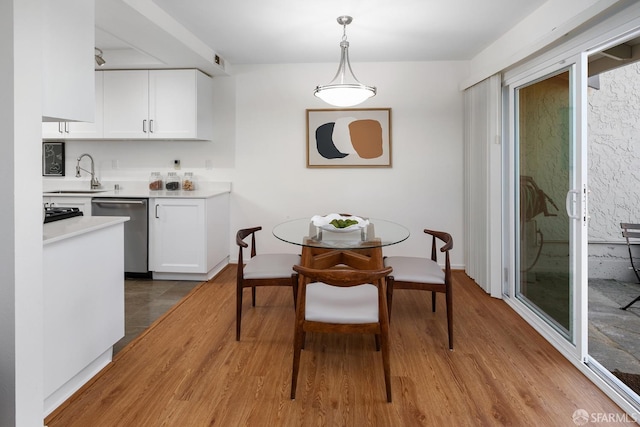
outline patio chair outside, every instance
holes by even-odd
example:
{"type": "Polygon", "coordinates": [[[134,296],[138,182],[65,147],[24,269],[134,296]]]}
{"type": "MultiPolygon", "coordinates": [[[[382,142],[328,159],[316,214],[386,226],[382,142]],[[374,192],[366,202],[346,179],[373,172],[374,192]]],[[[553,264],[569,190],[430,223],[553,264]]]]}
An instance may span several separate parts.
{"type": "MultiPolygon", "coordinates": [[[[637,262],[640,261],[640,257],[635,257],[636,262],[634,262],[634,256],[632,250],[632,245],[640,245],[640,224],[630,223],[621,223],[622,233],[623,237],[625,237],[626,242],[630,259],[631,267],[633,269],[639,284],[640,282],[640,269],[637,265],[637,262]]],[[[640,296],[639,296],[625,306],[620,308],[623,310],[626,310],[636,302],[640,300],[640,296]]]]}

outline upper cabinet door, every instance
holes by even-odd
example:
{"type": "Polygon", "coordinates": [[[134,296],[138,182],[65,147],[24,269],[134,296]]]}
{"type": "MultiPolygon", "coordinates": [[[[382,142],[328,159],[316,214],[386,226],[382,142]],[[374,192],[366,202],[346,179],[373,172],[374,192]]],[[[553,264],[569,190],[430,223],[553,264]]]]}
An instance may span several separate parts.
{"type": "Polygon", "coordinates": [[[196,106],[197,94],[196,70],[150,70],[149,75],[149,112],[150,128],[149,137],[153,139],[174,139],[197,138],[197,110],[196,106]]]}
{"type": "Polygon", "coordinates": [[[42,111],[43,121],[63,121],[68,120],[94,122],[94,56],[95,22],[93,1],[67,0],[44,0],[43,39],[43,92],[42,111]]]}
{"type": "Polygon", "coordinates": [[[66,123],[68,131],[67,139],[99,139],[103,137],[103,78],[104,72],[100,71],[95,71],[95,118],[93,122],[68,122],[66,123]]]}
{"type": "Polygon", "coordinates": [[[148,70],[127,70],[125,71],[105,71],[103,79],[104,89],[104,139],[147,139],[149,131],[148,103],[149,99],[148,70]]]}
{"type": "MultiPolygon", "coordinates": [[[[186,70],[111,70],[100,72],[103,86],[96,85],[96,92],[102,101],[102,109],[98,108],[98,113],[103,125],[101,137],[82,135],[76,132],[77,124],[70,124],[71,131],[61,137],[65,139],[135,139],[212,140],[212,119],[213,111],[212,82],[210,77],[195,69],[186,70]]],[[[54,127],[49,131],[44,133],[52,138],[60,138],[55,132],[59,130],[54,127]]]]}
{"type": "Polygon", "coordinates": [[[43,139],[66,140],[74,139],[93,140],[103,138],[103,71],[95,71],[95,118],[93,122],[60,121],[58,122],[42,122],[43,135],[43,139]]]}

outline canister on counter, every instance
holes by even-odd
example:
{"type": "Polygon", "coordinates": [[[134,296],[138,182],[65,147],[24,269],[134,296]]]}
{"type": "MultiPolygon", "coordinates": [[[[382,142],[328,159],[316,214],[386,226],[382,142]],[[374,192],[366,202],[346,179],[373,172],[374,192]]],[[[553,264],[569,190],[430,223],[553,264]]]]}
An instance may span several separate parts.
{"type": "Polygon", "coordinates": [[[182,190],[187,191],[193,191],[196,189],[196,185],[194,177],[193,172],[185,172],[182,182],[182,190]]]}
{"type": "Polygon", "coordinates": [[[166,179],[165,185],[165,189],[168,191],[175,191],[180,190],[181,186],[181,182],[180,177],[175,173],[177,172],[169,172],[166,179]]]}
{"type": "Polygon", "coordinates": [[[162,177],[159,172],[152,172],[149,179],[149,190],[154,191],[159,191],[164,189],[162,177]]]}

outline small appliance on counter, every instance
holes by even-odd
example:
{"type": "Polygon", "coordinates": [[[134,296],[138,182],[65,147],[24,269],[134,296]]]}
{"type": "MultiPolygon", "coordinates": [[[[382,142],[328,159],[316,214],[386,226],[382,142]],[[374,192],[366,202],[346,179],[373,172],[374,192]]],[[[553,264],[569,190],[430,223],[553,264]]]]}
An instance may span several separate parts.
{"type": "Polygon", "coordinates": [[[48,223],[51,222],[65,219],[79,216],[83,216],[83,212],[79,208],[75,207],[44,207],[44,223],[48,223]]]}

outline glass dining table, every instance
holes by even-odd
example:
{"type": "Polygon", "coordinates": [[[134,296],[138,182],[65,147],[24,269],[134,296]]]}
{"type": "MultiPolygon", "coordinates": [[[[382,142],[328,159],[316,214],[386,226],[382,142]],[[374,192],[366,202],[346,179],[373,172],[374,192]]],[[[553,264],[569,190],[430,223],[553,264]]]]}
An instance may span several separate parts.
{"type": "Polygon", "coordinates": [[[310,218],[301,218],[280,223],[273,228],[273,233],[275,237],[282,241],[302,247],[302,254],[301,265],[312,268],[323,268],[331,263],[331,258],[338,256],[348,258],[348,264],[359,269],[375,270],[383,268],[382,247],[398,244],[407,239],[411,233],[405,226],[389,221],[380,219],[366,218],[369,222],[366,226],[349,231],[315,225],[310,218]]]}

